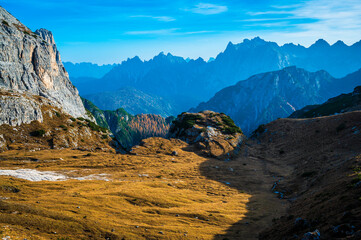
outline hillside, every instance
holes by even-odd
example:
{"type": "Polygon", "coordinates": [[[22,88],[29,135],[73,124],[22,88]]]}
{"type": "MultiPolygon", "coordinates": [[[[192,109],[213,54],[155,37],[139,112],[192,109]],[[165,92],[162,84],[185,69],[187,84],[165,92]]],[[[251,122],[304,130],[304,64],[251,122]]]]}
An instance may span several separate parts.
{"type": "Polygon", "coordinates": [[[303,69],[294,67],[288,67],[279,71],[257,74],[246,80],[238,82],[236,85],[225,88],[218,92],[208,101],[200,104],[189,111],[196,112],[206,110],[210,110],[218,112],[223,112],[231,117],[240,128],[249,136],[260,124],[265,124],[278,118],[287,117],[295,111],[307,105],[324,103],[327,99],[343,93],[352,91],[353,88],[361,83],[361,71],[358,71],[343,78],[339,79],[334,78],[325,71],[309,72],[303,69]]]}
{"type": "Polygon", "coordinates": [[[160,97],[148,94],[134,88],[129,87],[125,87],[120,89],[116,91],[109,92],[95,93],[97,94],[84,95],[84,98],[88,99],[101,109],[106,110],[115,110],[121,108],[125,109],[129,113],[133,115],[140,114],[153,114],[160,115],[163,117],[167,117],[176,114],[172,105],[166,100],[160,97]]]}
{"type": "Polygon", "coordinates": [[[229,43],[225,50],[216,57],[214,61],[208,62],[201,59],[185,61],[182,57],[161,53],[148,61],[143,61],[136,57],[123,61],[120,65],[115,67],[101,79],[83,79],[76,84],[82,95],[92,94],[98,92],[107,92],[124,87],[130,86],[149,94],[163,97],[176,104],[175,108],[178,113],[185,111],[210,98],[221,89],[260,73],[280,70],[286,67],[295,66],[310,71],[316,71],[325,70],[333,76],[340,78],[361,68],[361,61],[359,57],[361,50],[361,42],[348,46],[340,41],[331,46],[325,40],[319,40],[308,48],[299,45],[287,44],[280,46],[273,42],[268,42],[259,38],[255,38],[250,40],[246,39],[241,43],[237,44],[229,43]]]}
{"type": "MultiPolygon", "coordinates": [[[[196,142],[189,144],[178,139],[148,138],[132,149],[131,154],[116,154],[108,152],[94,152],[65,149],[28,152],[13,149],[0,153],[2,164],[0,175],[1,209],[1,222],[7,226],[3,228],[2,236],[42,239],[77,238],[96,239],[102,238],[120,239],[259,239],[282,239],[291,236],[305,237],[313,232],[325,239],[345,238],[356,239],[361,228],[359,196],[360,154],[359,144],[361,135],[354,129],[361,129],[360,120],[361,112],[351,112],[334,116],[312,119],[280,119],[266,125],[256,138],[247,140],[240,146],[238,154],[225,161],[206,156],[196,142]],[[57,178],[62,181],[45,181],[46,177],[57,178]],[[31,177],[36,180],[29,181],[22,179],[31,177]],[[345,124],[345,128],[339,129],[340,124],[345,124]]],[[[200,120],[197,126],[203,122],[209,124],[221,114],[200,120]]],[[[228,141],[230,136],[224,135],[223,140],[228,141]]],[[[208,143],[206,139],[199,143],[208,143]]]]}
{"type": "Polygon", "coordinates": [[[341,113],[353,111],[357,110],[361,110],[361,86],[355,88],[353,92],[348,94],[343,94],[339,96],[330,99],[326,102],[322,104],[317,105],[313,105],[307,106],[295,112],[288,117],[293,118],[311,118],[323,116],[328,116],[341,113]]]}
{"type": "MultiPolygon", "coordinates": [[[[81,117],[75,118],[67,114],[61,109],[53,106],[53,102],[43,97],[22,93],[24,94],[1,91],[0,98],[6,101],[9,97],[12,99],[19,99],[19,104],[29,102],[36,104],[38,107],[35,117],[42,117],[39,119],[19,124],[23,119],[12,119],[10,110],[15,111],[17,110],[11,106],[5,110],[1,111],[0,118],[7,118],[9,122],[0,125],[0,151],[12,150],[25,151],[39,151],[45,149],[60,149],[67,148],[88,151],[102,150],[105,151],[114,151],[112,145],[112,140],[109,135],[111,133],[106,129],[100,127],[93,122],[87,119],[81,117]]],[[[31,114],[28,118],[32,118],[31,114]]]]}
{"type": "Polygon", "coordinates": [[[359,239],[361,230],[360,179],[361,154],[360,149],[361,136],[360,132],[361,126],[360,122],[361,114],[360,110],[333,116],[308,119],[282,119],[272,122],[264,127],[264,131],[257,139],[260,149],[259,155],[272,163],[289,168],[287,175],[277,175],[273,189],[284,202],[289,201],[291,205],[283,217],[274,219],[274,225],[261,233],[260,239],[275,240],[281,239],[287,236],[297,236],[302,237],[308,232],[319,235],[319,239],[359,239]]]}
{"type": "Polygon", "coordinates": [[[88,100],[82,99],[87,110],[90,111],[95,118],[98,125],[108,129],[112,132],[114,136],[121,145],[125,150],[130,150],[131,147],[140,143],[142,139],[145,139],[151,137],[166,137],[168,133],[170,124],[172,117],[164,118],[158,115],[150,114],[144,114],[132,115],[127,112],[121,108],[113,111],[109,110],[105,111],[101,110],[88,100]]]}

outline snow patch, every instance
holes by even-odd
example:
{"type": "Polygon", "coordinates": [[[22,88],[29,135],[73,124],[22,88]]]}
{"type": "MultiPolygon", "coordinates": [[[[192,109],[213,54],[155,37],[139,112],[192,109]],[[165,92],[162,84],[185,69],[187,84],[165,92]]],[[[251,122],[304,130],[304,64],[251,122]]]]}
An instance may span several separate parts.
{"type": "Polygon", "coordinates": [[[15,170],[0,170],[0,175],[5,176],[9,176],[13,177],[27,180],[32,181],[63,181],[71,179],[84,180],[102,180],[109,181],[105,176],[108,174],[88,175],[90,176],[80,177],[76,177],[72,178],[62,174],[51,171],[40,171],[32,169],[17,169],[15,170]]]}

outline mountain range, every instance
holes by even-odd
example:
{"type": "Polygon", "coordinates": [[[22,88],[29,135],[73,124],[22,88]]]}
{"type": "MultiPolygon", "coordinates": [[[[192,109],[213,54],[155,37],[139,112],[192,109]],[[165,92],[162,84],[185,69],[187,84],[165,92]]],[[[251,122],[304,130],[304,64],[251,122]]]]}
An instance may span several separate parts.
{"type": "Polygon", "coordinates": [[[246,134],[250,134],[258,125],[267,123],[278,118],[287,117],[295,111],[307,105],[319,104],[334,96],[344,93],[351,92],[355,86],[361,84],[361,70],[342,78],[335,78],[325,71],[310,72],[293,66],[285,68],[281,70],[259,74],[253,76],[232,86],[223,89],[214,95],[209,101],[201,103],[197,107],[190,110],[192,112],[197,112],[205,110],[210,110],[218,112],[223,112],[230,116],[235,122],[246,134]]]}
{"type": "Polygon", "coordinates": [[[84,95],[84,98],[88,99],[101,109],[111,110],[115,110],[121,108],[125,109],[129,113],[134,115],[139,114],[156,114],[165,117],[177,114],[170,103],[163,98],[153,95],[145,93],[143,91],[136,89],[132,87],[125,87],[114,91],[106,92],[84,95]]]}
{"type": "Polygon", "coordinates": [[[118,64],[110,64],[100,65],[87,62],[76,63],[68,62],[63,62],[63,64],[67,71],[72,81],[74,81],[74,79],[82,78],[83,77],[100,78],[102,77],[118,64]]]}
{"type": "MultiPolygon", "coordinates": [[[[131,115],[122,108],[114,110],[101,110],[89,101],[81,98],[69,79],[50,31],[42,29],[33,32],[0,6],[0,179],[1,239],[255,239],[268,240],[291,239],[315,240],[326,239],[361,239],[361,206],[360,202],[361,176],[361,134],[360,87],[356,87],[353,92],[334,97],[341,92],[348,92],[360,84],[361,70],[340,78],[333,77],[323,69],[313,72],[294,66],[254,75],[220,91],[208,102],[200,104],[199,108],[215,108],[230,113],[249,133],[257,124],[285,115],[310,103],[325,101],[329,96],[333,97],[325,103],[305,107],[288,118],[278,119],[257,128],[249,139],[227,114],[210,111],[179,114],[177,118],[148,114],[131,115]]],[[[168,94],[163,86],[167,73],[177,78],[177,66],[183,62],[181,58],[169,65],[161,63],[153,73],[157,80],[147,83],[146,87],[162,95],[178,94],[173,102],[189,102],[187,90],[200,75],[195,75],[183,86],[180,78],[168,83],[168,94]]],[[[151,95],[142,99],[147,93],[127,87],[120,90],[114,97],[136,98],[142,108],[150,108],[148,101],[155,106],[160,100],[151,95]]],[[[164,54],[148,65],[153,68],[158,63],[174,60],[172,56],[164,54]]],[[[198,62],[208,67],[202,60],[190,60],[184,66],[198,62]]],[[[190,90],[203,96],[203,88],[190,90]]],[[[136,106],[122,101],[119,105],[136,106]]],[[[103,89],[102,83],[98,83],[97,88],[103,89]]],[[[120,89],[114,85],[112,91],[120,89]]]]}
{"type": "Polygon", "coordinates": [[[188,60],[169,54],[161,53],[148,61],[143,61],[138,57],[131,58],[114,67],[100,79],[86,78],[74,83],[82,96],[99,92],[107,92],[129,86],[149,94],[161,97],[168,101],[178,113],[186,110],[210,98],[222,88],[232,85],[253,75],[259,73],[279,70],[289,66],[296,66],[309,71],[325,70],[335,77],[342,77],[349,73],[356,71],[361,67],[361,60],[359,56],[361,52],[361,41],[349,46],[340,41],[332,45],[321,39],[307,48],[300,45],[288,44],[281,46],[274,42],[269,42],[257,37],[251,40],[246,39],[241,43],[237,44],[229,43],[224,52],[220,53],[213,61],[207,62],[200,58],[193,60],[188,60]]]}

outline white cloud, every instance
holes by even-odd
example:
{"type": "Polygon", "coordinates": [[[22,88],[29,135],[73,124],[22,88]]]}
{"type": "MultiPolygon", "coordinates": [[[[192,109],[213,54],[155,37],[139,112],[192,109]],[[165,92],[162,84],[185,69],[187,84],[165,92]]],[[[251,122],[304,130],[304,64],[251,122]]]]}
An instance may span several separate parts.
{"type": "Polygon", "coordinates": [[[168,16],[159,16],[143,15],[136,15],[134,16],[130,16],[133,18],[149,18],[164,22],[171,22],[176,20],[175,18],[168,16]]]}
{"type": "Polygon", "coordinates": [[[172,34],[179,29],[175,28],[171,28],[173,29],[165,29],[153,30],[137,31],[133,31],[125,32],[126,35],[167,35],[172,34]]]}
{"type": "Polygon", "coordinates": [[[312,39],[324,38],[330,42],[334,42],[338,40],[342,40],[349,43],[355,42],[361,39],[361,5],[359,0],[346,0],[340,1],[318,0],[311,0],[299,5],[284,7],[274,6],[275,10],[260,12],[249,12],[248,14],[252,16],[265,16],[265,18],[250,19],[246,20],[250,22],[273,21],[280,21],[296,19],[303,19],[308,21],[298,22],[288,26],[283,32],[277,33],[280,36],[290,39],[297,39],[308,42],[312,39]],[[275,15],[274,18],[269,15],[275,15]]]}
{"type": "Polygon", "coordinates": [[[199,14],[206,15],[210,15],[219,14],[228,11],[228,7],[226,6],[218,5],[207,3],[200,3],[196,5],[195,6],[195,7],[190,9],[186,9],[184,10],[199,14]]]}

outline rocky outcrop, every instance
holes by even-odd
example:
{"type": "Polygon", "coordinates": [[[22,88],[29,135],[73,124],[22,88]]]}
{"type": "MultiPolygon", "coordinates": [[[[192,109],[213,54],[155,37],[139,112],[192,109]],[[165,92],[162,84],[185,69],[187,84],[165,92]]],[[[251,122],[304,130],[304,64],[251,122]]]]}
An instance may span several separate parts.
{"type": "MultiPolygon", "coordinates": [[[[44,29],[37,30],[35,33],[21,23],[4,9],[0,7],[0,89],[41,96],[50,100],[56,106],[62,109],[67,113],[75,117],[86,117],[86,112],[76,89],[70,81],[68,75],[63,66],[52,33],[44,29]]],[[[1,99],[2,115],[1,113],[0,123],[6,123],[14,125],[18,125],[33,120],[42,120],[39,108],[35,102],[31,103],[23,98],[8,96],[1,99]],[[12,111],[7,114],[2,113],[6,111],[12,111]],[[16,111],[11,110],[15,105],[16,111]]]]}
{"type": "Polygon", "coordinates": [[[203,154],[214,157],[229,157],[233,153],[237,153],[240,146],[245,138],[240,128],[236,126],[231,118],[224,114],[217,113],[210,111],[205,111],[198,113],[183,113],[174,120],[170,128],[169,135],[170,138],[177,138],[183,140],[189,144],[193,144],[202,151],[203,154]]]}

